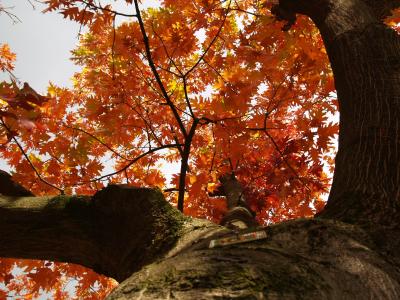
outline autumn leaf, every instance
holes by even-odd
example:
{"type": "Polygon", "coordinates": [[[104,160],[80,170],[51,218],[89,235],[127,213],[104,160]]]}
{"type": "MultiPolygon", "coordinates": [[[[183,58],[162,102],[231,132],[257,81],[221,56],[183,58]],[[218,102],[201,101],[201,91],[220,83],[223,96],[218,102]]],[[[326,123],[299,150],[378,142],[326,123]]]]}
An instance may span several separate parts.
{"type": "MultiPolygon", "coordinates": [[[[337,108],[333,77],[322,41],[317,29],[308,18],[299,17],[296,25],[289,32],[281,32],[282,23],[275,20],[270,11],[271,3],[256,5],[251,1],[208,1],[198,0],[162,1],[159,7],[132,12],[136,17],[124,17],[124,23],[112,5],[102,7],[95,1],[71,0],[46,0],[47,11],[55,11],[85,27],[76,48],[72,53],[72,60],[82,68],[74,75],[72,88],[65,88],[50,84],[47,97],[40,95],[26,83],[20,89],[16,83],[1,83],[0,88],[0,116],[9,128],[2,127],[2,157],[16,171],[15,179],[39,195],[54,194],[60,191],[38,179],[37,173],[67,194],[92,194],[109,183],[126,183],[133,186],[150,186],[169,191],[165,196],[174,205],[178,204],[185,214],[206,218],[218,222],[226,211],[226,201],[208,194],[217,189],[220,175],[233,172],[243,186],[248,204],[256,213],[258,222],[262,225],[298,217],[309,216],[323,208],[322,196],[326,192],[331,174],[324,171],[333,165],[333,160],[327,157],[335,151],[330,139],[337,133],[338,125],[328,119],[337,108]],[[167,164],[176,164],[168,182],[158,168],[167,164]]],[[[30,291],[50,290],[52,285],[61,287],[66,277],[79,277],[76,292],[83,299],[105,296],[116,283],[73,265],[57,264],[51,265],[26,263],[30,291]],[[98,286],[96,293],[87,291],[98,286]]],[[[0,49],[0,67],[2,71],[12,70],[15,56],[5,44],[0,49]]],[[[60,292],[53,297],[67,297],[60,292]]]]}

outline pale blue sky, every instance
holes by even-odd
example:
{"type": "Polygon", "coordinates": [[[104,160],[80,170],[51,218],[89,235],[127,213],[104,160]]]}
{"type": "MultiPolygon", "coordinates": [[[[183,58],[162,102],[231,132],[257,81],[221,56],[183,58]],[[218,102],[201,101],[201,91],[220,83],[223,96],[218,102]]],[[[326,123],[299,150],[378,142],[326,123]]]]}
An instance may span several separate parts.
{"type": "MultiPolygon", "coordinates": [[[[45,93],[49,81],[61,86],[70,86],[73,73],[79,70],[69,59],[71,50],[75,47],[78,42],[79,25],[74,22],[64,19],[62,15],[55,13],[48,13],[44,14],[41,12],[45,6],[32,0],[31,1],[36,7],[34,10],[28,0],[0,0],[3,7],[12,7],[8,10],[16,15],[22,22],[13,23],[11,19],[4,14],[0,14],[0,43],[8,43],[10,47],[17,55],[16,67],[14,73],[22,82],[27,82],[38,92],[45,93]]],[[[127,6],[124,1],[106,1],[102,0],[102,4],[112,3],[113,7],[118,11],[130,12],[134,11],[133,6],[127,6]]],[[[155,0],[144,0],[142,7],[156,6],[159,1],[155,0]]],[[[8,75],[4,74],[0,74],[0,80],[8,79],[8,75]]],[[[118,21],[122,21],[120,17],[118,21]]]]}
{"type": "MultiPolygon", "coordinates": [[[[12,51],[17,54],[17,58],[15,66],[14,75],[22,82],[27,82],[39,93],[45,94],[49,81],[54,83],[59,86],[70,87],[72,83],[70,79],[76,71],[79,71],[79,67],[75,66],[70,59],[70,51],[74,49],[78,42],[79,25],[74,22],[64,19],[62,15],[55,13],[41,13],[45,6],[33,0],[30,1],[36,6],[34,10],[28,0],[0,0],[1,5],[18,17],[22,21],[15,23],[8,17],[4,13],[0,13],[0,43],[8,43],[12,51]]],[[[102,5],[111,3],[114,9],[121,12],[134,12],[134,6],[127,6],[125,1],[101,0],[102,5]]],[[[160,0],[144,0],[141,8],[153,6],[157,6],[160,0]]],[[[9,78],[8,74],[0,72],[0,81],[5,80],[9,78]]],[[[0,158],[0,169],[9,170],[9,169],[0,158]]],[[[120,16],[117,22],[124,21],[120,16]]]]}
{"type": "MultiPolygon", "coordinates": [[[[21,82],[28,82],[37,92],[45,93],[49,80],[60,86],[70,85],[69,79],[78,68],[69,60],[70,52],[78,42],[77,35],[79,31],[79,26],[75,23],[62,19],[62,16],[54,13],[48,13],[46,14],[40,13],[44,6],[35,2],[36,9],[34,10],[28,1],[20,0],[3,0],[2,3],[4,7],[14,7],[9,10],[19,18],[22,22],[14,23],[4,14],[0,14],[0,26],[1,30],[0,39],[0,43],[8,43],[12,51],[17,54],[16,66],[14,73],[21,82]]],[[[7,74],[1,74],[0,79],[7,79],[7,74]]]]}

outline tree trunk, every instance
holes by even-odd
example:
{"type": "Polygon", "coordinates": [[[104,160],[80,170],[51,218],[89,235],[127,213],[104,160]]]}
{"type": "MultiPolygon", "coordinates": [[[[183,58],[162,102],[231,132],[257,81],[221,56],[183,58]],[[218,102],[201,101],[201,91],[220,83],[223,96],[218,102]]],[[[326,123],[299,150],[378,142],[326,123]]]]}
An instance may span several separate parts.
{"type": "Polygon", "coordinates": [[[336,158],[334,178],[327,206],[319,216],[338,219],[352,223],[373,222],[377,224],[399,225],[400,167],[400,54],[400,37],[395,31],[383,24],[382,19],[390,13],[390,9],[399,6],[399,1],[347,0],[280,0],[280,9],[294,13],[302,13],[308,15],[319,28],[326,47],[334,75],[339,100],[340,118],[339,148],[336,158]]]}
{"type": "Polygon", "coordinates": [[[227,246],[220,248],[208,248],[210,240],[217,238],[226,232],[222,231],[208,235],[206,229],[191,246],[172,252],[162,260],[147,266],[119,285],[107,298],[108,300],[125,299],[262,299],[400,299],[400,280],[398,247],[400,235],[385,231],[373,233],[356,225],[352,225],[330,220],[313,219],[311,220],[297,220],[283,223],[266,228],[267,238],[263,240],[227,246]],[[390,235],[396,242],[387,247],[383,244],[378,246],[378,237],[384,239],[390,235]]]}

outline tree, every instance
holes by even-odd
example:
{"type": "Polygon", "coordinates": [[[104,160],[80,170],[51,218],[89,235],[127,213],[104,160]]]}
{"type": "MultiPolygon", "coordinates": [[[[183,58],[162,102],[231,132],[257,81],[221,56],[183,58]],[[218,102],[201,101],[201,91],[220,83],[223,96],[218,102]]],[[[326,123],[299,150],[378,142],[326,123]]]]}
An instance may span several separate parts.
{"type": "MultiPolygon", "coordinates": [[[[158,298],[175,297],[185,299],[200,294],[206,297],[236,297],[271,298],[275,297],[340,298],[355,296],[397,299],[400,291],[398,269],[398,227],[397,218],[399,171],[397,116],[399,46],[397,33],[382,22],[392,10],[400,5],[400,1],[381,1],[355,0],[340,1],[320,0],[282,0],[277,4],[260,8],[270,9],[279,19],[286,20],[285,29],[295,26],[296,14],[308,15],[320,30],[333,70],[341,114],[340,123],[339,147],[333,184],[327,205],[317,218],[288,222],[268,227],[266,240],[213,249],[208,249],[209,241],[225,234],[227,230],[207,222],[185,218],[166,204],[158,191],[111,186],[99,192],[92,198],[67,197],[47,198],[20,198],[13,202],[5,198],[0,202],[5,222],[0,226],[2,245],[18,245],[12,248],[0,249],[0,256],[49,259],[79,263],[124,282],[110,295],[110,299],[131,297],[158,298]],[[71,238],[77,247],[75,252],[58,251],[71,244],[71,238]],[[32,221],[37,225],[28,233],[22,229],[32,221]],[[30,208],[40,213],[29,214],[30,208]],[[23,252],[19,246],[25,244],[23,252]]],[[[91,15],[73,5],[80,1],[50,1],[54,8],[65,7],[66,15],[89,22],[92,16],[94,26],[100,26],[97,20],[115,14],[111,9],[102,7],[100,15],[91,15]]],[[[315,82],[323,82],[324,73],[306,59],[297,63],[318,70],[313,84],[307,85],[299,79],[299,70],[291,70],[293,77],[283,74],[288,89],[299,93],[308,91],[311,85],[318,91],[315,82]]],[[[290,170],[291,161],[283,159],[285,153],[268,130],[269,113],[263,112],[255,125],[247,122],[245,129],[261,129],[271,141],[276,151],[290,170]]],[[[135,25],[142,33],[145,56],[161,92],[163,90],[153,69],[167,69],[166,76],[172,75],[179,67],[152,66],[143,31],[144,22],[135,25]]],[[[239,126],[236,115],[230,113],[218,119],[213,116],[198,117],[207,124],[216,124],[234,117],[232,127],[239,126]]],[[[117,34],[111,34],[111,61],[111,76],[117,76],[115,54],[117,34]]],[[[187,140],[181,128],[184,139],[178,137],[175,130],[165,131],[179,149],[187,140]]],[[[323,115],[318,107],[309,109],[322,131],[332,132],[321,125],[323,115]]],[[[220,158],[220,167],[226,160],[238,163],[233,152],[220,158]]],[[[185,89],[187,77],[183,74],[182,100],[190,107],[185,89]]],[[[197,120],[190,111],[182,111],[193,116],[183,126],[193,127],[197,120]]],[[[113,87],[100,80],[99,91],[87,93],[101,95],[101,89],[113,87]]],[[[166,106],[176,115],[167,99],[170,95],[163,94],[166,106]]],[[[233,94],[228,99],[240,107],[241,103],[233,94]]],[[[245,86],[258,78],[249,76],[247,81],[239,82],[245,86]]],[[[89,46],[86,52],[80,54],[90,59],[91,50],[89,46]]],[[[229,20],[225,8],[220,10],[225,20],[229,20]]],[[[85,6],[96,9],[94,2],[88,1],[85,6]]],[[[73,97],[68,91],[56,90],[68,97],[73,97]]],[[[260,165],[250,164],[249,170],[257,170],[260,165]]],[[[257,24],[264,29],[274,25],[262,23],[257,24]]],[[[103,79],[101,68],[95,80],[103,79]]],[[[296,68],[296,62],[288,60],[290,64],[296,68]]],[[[186,12],[183,2],[180,12],[186,12]]],[[[230,80],[236,84],[235,77],[231,75],[230,80]]],[[[279,43],[272,44],[275,52],[279,43]]],[[[219,34],[223,31],[219,26],[216,30],[219,34]]],[[[184,158],[184,149],[178,154],[184,158]]],[[[234,10],[244,10],[239,5],[234,10]]],[[[184,26],[178,22],[175,27],[184,26]]],[[[229,54],[224,57],[229,62],[229,54]]]]}

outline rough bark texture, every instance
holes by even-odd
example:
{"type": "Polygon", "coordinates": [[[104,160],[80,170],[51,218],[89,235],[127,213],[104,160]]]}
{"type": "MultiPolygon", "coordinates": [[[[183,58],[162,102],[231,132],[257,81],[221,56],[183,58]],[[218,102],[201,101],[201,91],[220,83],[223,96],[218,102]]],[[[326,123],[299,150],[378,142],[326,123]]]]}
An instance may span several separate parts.
{"type": "Polygon", "coordinates": [[[287,17],[290,26],[296,13],[306,14],[312,18],[320,30],[326,46],[334,74],[340,105],[340,136],[334,181],[328,204],[321,217],[341,220],[349,223],[319,219],[289,222],[266,229],[269,235],[267,240],[215,249],[207,249],[205,242],[187,251],[146,267],[123,283],[109,298],[114,299],[155,299],[159,298],[196,299],[228,299],[232,298],[251,299],[400,299],[400,263],[397,249],[399,243],[400,141],[399,119],[400,81],[400,40],[398,35],[381,22],[391,9],[399,6],[400,1],[346,0],[282,0],[274,10],[281,18],[287,17]]]}
{"type": "Polygon", "coordinates": [[[56,197],[26,197],[18,198],[0,197],[0,256],[26,258],[37,258],[78,263],[123,282],[108,298],[113,299],[312,299],[346,299],[352,297],[371,299],[398,299],[400,295],[400,237],[398,230],[372,225],[354,225],[323,219],[296,220],[265,228],[268,237],[263,240],[209,249],[210,240],[231,235],[232,231],[204,220],[197,220],[184,217],[166,202],[158,191],[117,186],[110,186],[92,198],[56,197]]]}
{"type": "Polygon", "coordinates": [[[398,235],[391,235],[396,239],[396,244],[386,245],[380,243],[378,237],[383,233],[378,231],[371,234],[371,229],[334,221],[321,219],[299,220],[284,223],[266,228],[268,237],[264,240],[212,249],[207,248],[209,240],[223,233],[219,232],[208,238],[201,239],[190,247],[145,267],[124,282],[106,298],[110,300],[123,299],[355,299],[400,299],[400,286],[399,257],[397,253],[398,235]]]}

